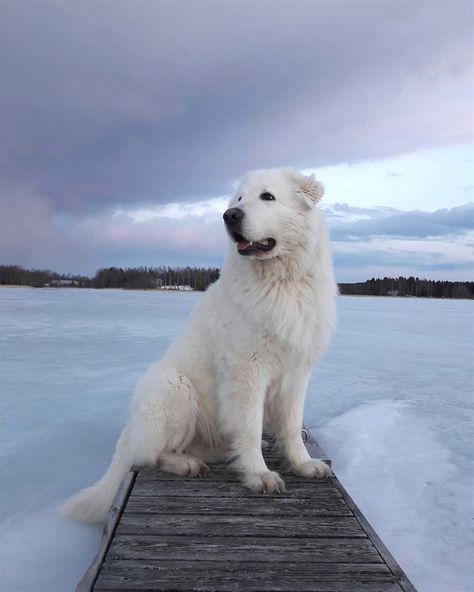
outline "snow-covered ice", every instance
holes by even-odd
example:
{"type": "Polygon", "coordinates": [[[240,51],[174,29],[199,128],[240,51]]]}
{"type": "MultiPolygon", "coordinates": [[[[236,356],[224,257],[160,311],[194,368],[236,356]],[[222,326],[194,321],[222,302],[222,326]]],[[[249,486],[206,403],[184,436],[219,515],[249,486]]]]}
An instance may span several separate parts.
{"type": "MultiPolygon", "coordinates": [[[[472,590],[474,430],[473,391],[473,303],[465,301],[346,297],[339,299],[339,324],[331,348],[311,380],[305,418],[334,462],[335,471],[420,592],[467,592],[472,590]]],[[[52,289],[45,290],[0,288],[0,468],[2,476],[0,506],[0,589],[6,592],[64,592],[73,589],[97,549],[101,528],[63,521],[56,510],[65,497],[99,477],[108,465],[117,436],[124,422],[131,390],[141,371],[158,358],[183,324],[200,294],[52,289]]]]}

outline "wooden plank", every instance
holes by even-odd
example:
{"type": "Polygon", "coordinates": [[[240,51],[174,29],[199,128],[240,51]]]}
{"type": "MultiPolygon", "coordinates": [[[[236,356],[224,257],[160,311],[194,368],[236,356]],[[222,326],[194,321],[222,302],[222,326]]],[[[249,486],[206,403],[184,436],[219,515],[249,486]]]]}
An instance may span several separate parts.
{"type": "MultiPolygon", "coordinates": [[[[156,468],[139,471],[139,480],[156,483],[157,482],[190,482],[195,484],[206,483],[214,483],[217,481],[225,481],[232,484],[239,484],[241,481],[241,476],[236,472],[226,467],[215,467],[211,465],[209,473],[203,477],[192,478],[162,471],[156,468]]],[[[284,480],[289,483],[300,484],[309,483],[320,484],[324,485],[326,483],[331,482],[331,477],[317,478],[310,478],[296,475],[287,471],[278,471],[284,480]]]]}
{"type": "Polygon", "coordinates": [[[292,579],[284,581],[275,580],[271,576],[263,578],[261,582],[241,582],[240,577],[236,581],[224,583],[219,582],[208,584],[195,579],[192,583],[164,584],[152,581],[119,583],[115,581],[107,585],[94,588],[95,592],[104,592],[112,590],[119,592],[169,592],[173,591],[186,592],[196,591],[203,592],[257,592],[301,592],[404,592],[398,583],[355,581],[348,582],[330,581],[326,582],[314,581],[307,583],[292,579]]]}
{"type": "MultiPolygon", "coordinates": [[[[194,480],[159,471],[154,467],[140,468],[125,509],[121,511],[120,524],[114,527],[113,539],[99,564],[100,572],[93,587],[96,592],[190,590],[248,592],[258,590],[264,592],[414,592],[414,588],[337,479],[309,480],[290,474],[273,449],[264,451],[269,468],[281,470],[288,490],[281,494],[264,495],[251,493],[239,483],[239,476],[226,464],[214,465],[206,479],[194,480]]],[[[309,431],[306,445],[312,457],[328,460],[309,431]]]]}
{"type": "Polygon", "coordinates": [[[184,514],[213,515],[217,514],[258,516],[267,515],[276,517],[287,516],[314,516],[323,515],[334,516],[341,515],[351,516],[352,512],[343,498],[323,497],[313,500],[281,497],[277,498],[263,495],[253,498],[212,497],[192,498],[192,504],[189,497],[173,496],[155,498],[151,496],[138,496],[132,495],[127,504],[127,511],[138,513],[157,514],[173,514],[180,513],[184,514]],[[278,499],[278,505],[274,504],[278,499]]]}
{"type": "Polygon", "coordinates": [[[382,559],[369,539],[363,538],[356,539],[342,538],[317,538],[285,539],[274,538],[248,537],[191,537],[144,535],[116,535],[109,549],[108,557],[113,560],[122,559],[138,559],[155,562],[166,560],[182,561],[191,559],[197,561],[211,557],[216,563],[231,561],[238,557],[239,561],[258,562],[274,562],[291,561],[307,563],[312,562],[381,563],[382,559]]]}
{"type": "Polygon", "coordinates": [[[103,529],[102,537],[100,543],[99,549],[91,564],[78,584],[75,592],[88,592],[92,591],[102,565],[113,539],[115,532],[135,479],[135,473],[129,470],[124,477],[115,496],[111,507],[108,513],[103,529]]]}
{"type": "Polygon", "coordinates": [[[334,479],[338,487],[352,512],[364,531],[371,540],[383,560],[389,568],[404,592],[416,592],[415,588],[403,570],[382,541],[351,497],[337,478],[334,479]]]}
{"type": "MultiPolygon", "coordinates": [[[[227,482],[219,484],[215,482],[195,479],[188,479],[181,482],[173,481],[153,481],[141,479],[139,475],[134,486],[134,496],[143,497],[167,497],[171,495],[178,495],[182,497],[194,497],[245,498],[249,500],[262,497],[261,493],[252,492],[238,482],[227,482]]],[[[277,499],[286,498],[313,499],[317,501],[321,497],[329,497],[342,498],[341,494],[331,479],[314,479],[288,484],[284,493],[266,494],[264,498],[277,499]]]]}
{"type": "Polygon", "coordinates": [[[163,561],[153,566],[147,566],[141,561],[117,561],[105,562],[96,590],[217,590],[221,591],[232,590],[244,591],[271,590],[311,591],[320,590],[348,590],[355,592],[359,589],[368,590],[394,590],[401,592],[401,588],[394,581],[385,564],[336,564],[316,563],[308,564],[285,562],[281,564],[248,563],[249,570],[241,562],[217,563],[210,561],[201,562],[185,561],[181,562],[163,561]]]}
{"type": "MultiPolygon", "coordinates": [[[[289,560],[282,563],[271,564],[271,571],[280,576],[297,573],[303,574],[309,571],[315,576],[316,575],[344,578],[347,574],[356,574],[375,579],[391,580],[392,576],[390,570],[383,562],[375,563],[338,563],[316,562],[305,564],[289,560]]],[[[202,576],[207,572],[216,570],[221,573],[241,573],[244,562],[235,559],[225,562],[216,562],[212,559],[206,559],[201,561],[185,560],[178,562],[171,560],[162,560],[154,566],[137,559],[115,560],[107,558],[104,564],[104,570],[110,571],[121,566],[128,571],[136,569],[156,569],[172,578],[179,572],[185,574],[196,573],[202,576]]],[[[260,574],[268,572],[265,563],[259,562],[252,563],[252,572],[260,574]]]]}
{"type": "Polygon", "coordinates": [[[142,514],[125,511],[117,529],[117,535],[126,534],[140,534],[187,536],[239,536],[293,538],[319,538],[324,537],[341,538],[346,537],[365,538],[366,536],[356,519],[351,516],[338,516],[332,517],[314,516],[309,521],[307,517],[253,516],[250,520],[248,515],[236,516],[230,515],[182,515],[142,514]]]}
{"type": "MultiPolygon", "coordinates": [[[[230,483],[240,482],[240,476],[228,466],[224,465],[211,465],[209,473],[204,477],[193,480],[198,483],[205,482],[221,482],[224,480],[230,483]]],[[[140,480],[147,481],[158,482],[167,481],[184,482],[190,479],[186,476],[182,476],[162,471],[157,467],[153,466],[140,469],[139,476],[140,480]]],[[[295,475],[286,470],[279,470],[279,472],[286,483],[307,483],[308,478],[295,475]]],[[[314,479],[309,481],[315,484],[324,483],[327,479],[314,479]]]]}
{"type": "MultiPolygon", "coordinates": [[[[271,438],[263,436],[268,441],[268,445],[263,450],[264,455],[267,465],[274,470],[280,470],[284,475],[285,480],[293,479],[300,480],[305,479],[293,475],[289,472],[285,462],[273,447],[271,438]]],[[[305,445],[312,458],[317,458],[322,460],[331,466],[331,461],[320,447],[317,441],[309,430],[303,427],[302,435],[305,445]]],[[[210,466],[210,472],[206,479],[213,478],[222,479],[223,475],[222,473],[226,473],[226,480],[235,481],[239,480],[239,476],[232,468],[232,463],[217,463],[210,466]]],[[[189,478],[185,477],[181,477],[170,473],[166,473],[162,471],[156,466],[135,467],[135,470],[140,470],[140,477],[168,480],[185,480],[189,478]]]]}

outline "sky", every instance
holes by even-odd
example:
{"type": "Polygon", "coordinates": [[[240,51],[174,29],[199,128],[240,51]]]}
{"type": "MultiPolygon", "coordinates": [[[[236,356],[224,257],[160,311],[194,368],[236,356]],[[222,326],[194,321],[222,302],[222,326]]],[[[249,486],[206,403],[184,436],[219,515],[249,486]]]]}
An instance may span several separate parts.
{"type": "Polygon", "coordinates": [[[249,169],[290,166],[314,173],[326,186],[322,205],[331,231],[337,279],[352,282],[375,276],[415,275],[437,279],[474,280],[474,76],[474,6],[469,0],[224,0],[141,0],[1,1],[0,11],[0,263],[88,274],[103,266],[170,265],[221,265],[228,249],[221,216],[239,178],[249,169]]]}

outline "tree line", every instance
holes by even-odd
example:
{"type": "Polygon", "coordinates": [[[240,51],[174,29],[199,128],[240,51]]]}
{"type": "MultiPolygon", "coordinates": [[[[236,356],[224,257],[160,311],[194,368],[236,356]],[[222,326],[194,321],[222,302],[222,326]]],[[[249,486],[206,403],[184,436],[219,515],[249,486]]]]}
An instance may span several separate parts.
{"type": "Polygon", "coordinates": [[[41,287],[52,287],[56,286],[90,288],[157,289],[167,286],[188,286],[197,291],[203,291],[219,277],[219,268],[165,267],[148,267],[126,268],[111,267],[98,269],[92,278],[76,275],[59,274],[50,270],[36,270],[26,269],[20,266],[8,265],[0,265],[0,285],[11,285],[41,287]]]}
{"type": "Polygon", "coordinates": [[[0,265],[0,285],[14,285],[21,286],[44,287],[49,284],[59,283],[62,280],[71,282],[70,286],[79,287],[86,287],[90,284],[90,279],[84,276],[65,274],[61,274],[48,270],[26,269],[21,266],[11,265],[0,265]]]}
{"type": "Polygon", "coordinates": [[[120,268],[112,267],[99,269],[91,280],[91,287],[98,288],[150,289],[157,289],[166,286],[190,286],[193,290],[204,291],[207,287],[218,279],[219,275],[219,268],[193,268],[188,266],[175,268],[167,267],[156,267],[120,268]]]}
{"type": "Polygon", "coordinates": [[[377,279],[373,278],[364,282],[352,283],[343,283],[339,284],[340,293],[346,295],[396,296],[436,298],[474,298],[474,282],[444,281],[439,281],[423,279],[411,276],[407,278],[403,277],[395,278],[384,277],[383,279],[377,279]]]}
{"type": "MultiPolygon", "coordinates": [[[[148,267],[126,268],[112,267],[99,269],[92,278],[76,275],[59,274],[50,270],[26,269],[20,266],[8,265],[0,265],[0,285],[13,285],[38,287],[55,286],[86,288],[159,289],[168,286],[189,286],[194,290],[203,291],[219,277],[219,268],[171,267],[148,267]]],[[[458,282],[429,280],[411,276],[395,278],[371,279],[364,282],[350,283],[339,283],[340,294],[347,295],[399,296],[438,298],[474,298],[474,282],[458,282]]]]}

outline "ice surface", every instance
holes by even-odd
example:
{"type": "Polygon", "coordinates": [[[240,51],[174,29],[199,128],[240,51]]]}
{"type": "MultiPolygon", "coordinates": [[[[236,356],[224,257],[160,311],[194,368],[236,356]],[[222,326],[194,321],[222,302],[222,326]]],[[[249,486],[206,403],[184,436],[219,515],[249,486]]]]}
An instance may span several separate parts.
{"type": "Polygon", "coordinates": [[[361,297],[346,297],[339,300],[339,326],[327,355],[312,377],[306,407],[306,419],[325,451],[334,461],[334,469],[356,502],[420,592],[466,592],[474,590],[473,567],[474,535],[474,440],[473,303],[467,301],[361,297]]]}
{"type": "MultiPolygon", "coordinates": [[[[421,592],[467,592],[474,589],[472,580],[473,464],[472,348],[473,334],[472,302],[456,301],[347,297],[339,299],[339,325],[334,341],[310,385],[305,419],[333,460],[335,470],[369,520],[421,592]]],[[[105,469],[126,416],[131,390],[139,374],[160,356],[201,294],[51,289],[47,290],[0,288],[0,467],[2,476],[0,506],[0,589],[6,592],[65,592],[73,589],[97,549],[101,528],[68,522],[58,518],[56,510],[65,497],[99,477],[105,469]]]]}

